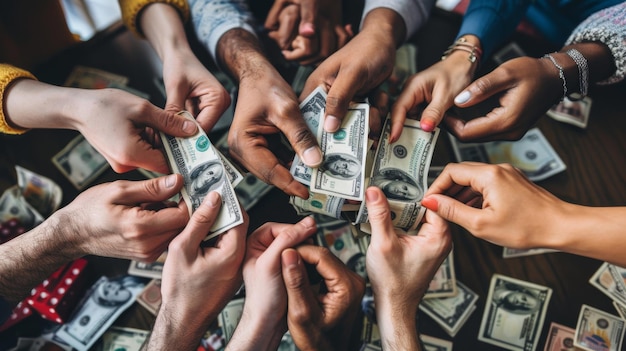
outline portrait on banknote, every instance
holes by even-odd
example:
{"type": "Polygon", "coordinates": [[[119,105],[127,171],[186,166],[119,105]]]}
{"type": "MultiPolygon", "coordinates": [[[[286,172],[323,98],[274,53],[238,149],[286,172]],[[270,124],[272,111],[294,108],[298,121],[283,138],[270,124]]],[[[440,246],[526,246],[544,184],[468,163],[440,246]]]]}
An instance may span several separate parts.
{"type": "Polygon", "coordinates": [[[352,271],[356,273],[361,277],[365,279],[367,278],[366,265],[365,266],[366,259],[365,255],[362,253],[358,253],[354,255],[346,262],[346,266],[352,271]]]}
{"type": "MultiPolygon", "coordinates": [[[[190,183],[189,190],[191,199],[201,201],[210,191],[218,188],[224,180],[224,169],[218,160],[211,160],[209,161],[198,165],[192,169],[189,175],[190,183]]],[[[200,206],[200,203],[196,204],[194,202],[194,207],[200,206]]]]}
{"type": "Polygon", "coordinates": [[[320,171],[329,176],[345,179],[355,179],[361,172],[361,162],[353,156],[346,154],[341,154],[331,154],[327,155],[319,169],[320,171]]]}
{"type": "Polygon", "coordinates": [[[411,178],[407,172],[396,168],[390,168],[382,170],[372,178],[371,185],[374,185],[380,188],[385,194],[388,199],[392,199],[400,201],[407,201],[414,202],[422,197],[422,190],[418,185],[416,180],[411,178]]]}
{"type": "Polygon", "coordinates": [[[53,162],[58,168],[78,189],[82,189],[105,170],[108,165],[106,159],[81,136],[78,136],[60,152],[53,157],[53,162]]]}
{"type": "Polygon", "coordinates": [[[518,314],[530,314],[536,312],[541,306],[540,300],[537,298],[536,293],[521,286],[504,282],[500,285],[496,286],[493,293],[492,302],[494,305],[511,313],[518,314]]]}

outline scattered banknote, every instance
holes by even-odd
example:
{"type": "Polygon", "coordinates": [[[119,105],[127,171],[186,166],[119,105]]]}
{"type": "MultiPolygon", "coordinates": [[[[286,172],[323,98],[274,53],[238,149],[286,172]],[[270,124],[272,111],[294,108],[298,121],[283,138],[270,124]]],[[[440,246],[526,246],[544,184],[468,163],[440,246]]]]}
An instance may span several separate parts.
{"type": "Polygon", "coordinates": [[[136,301],[154,315],[156,316],[161,304],[161,279],[152,279],[138,296],[136,301]]]}
{"type": "Polygon", "coordinates": [[[409,77],[417,73],[417,47],[409,42],[399,47],[396,51],[395,63],[391,75],[382,83],[380,88],[384,91],[395,101],[402,91],[404,84],[409,77]]]}
{"type": "Polygon", "coordinates": [[[626,291],[626,268],[621,267],[616,265],[609,264],[607,267],[614,280],[616,284],[620,286],[622,291],[626,291]]]}
{"type": "Polygon", "coordinates": [[[620,267],[617,267],[605,262],[600,267],[589,280],[590,284],[591,284],[613,300],[619,303],[623,306],[626,306],[626,291],[623,287],[623,279],[621,274],[619,274],[619,270],[624,270],[620,267]],[[615,274],[616,270],[618,274],[615,274]]]}
{"type": "Polygon", "coordinates": [[[453,258],[453,250],[449,254],[438,269],[430,283],[428,289],[423,298],[426,299],[434,298],[449,297],[457,295],[457,286],[453,258]]]}
{"type": "Polygon", "coordinates": [[[426,335],[420,335],[420,339],[422,340],[422,344],[424,348],[424,351],[452,351],[453,346],[452,342],[445,340],[426,335]]]}
{"type": "Polygon", "coordinates": [[[525,249],[515,249],[511,248],[503,247],[503,251],[502,258],[509,258],[526,256],[542,254],[545,253],[556,252],[557,250],[541,248],[525,249]]]}
{"type": "MultiPolygon", "coordinates": [[[[314,135],[317,135],[318,128],[325,109],[326,99],[327,95],[322,87],[317,87],[304,101],[300,103],[300,109],[303,117],[308,127],[314,135]]],[[[298,155],[296,155],[290,168],[290,172],[297,181],[308,186],[310,186],[313,170],[301,161],[298,155]]]]}
{"type": "Polygon", "coordinates": [[[232,300],[226,305],[218,317],[218,321],[219,325],[222,329],[223,333],[226,343],[231,339],[238,324],[241,318],[243,312],[244,302],[244,298],[232,300]]]}
{"type": "Polygon", "coordinates": [[[546,112],[547,115],[558,121],[576,126],[580,128],[585,129],[588,123],[592,101],[590,97],[587,96],[581,100],[575,101],[570,101],[567,97],[563,99],[563,101],[556,105],[546,112]]]}
{"type": "Polygon", "coordinates": [[[19,337],[16,346],[8,351],[46,351],[50,350],[61,351],[72,351],[71,346],[60,343],[53,340],[49,340],[43,337],[32,338],[24,337],[19,337]]]}
{"type": "Polygon", "coordinates": [[[120,327],[113,326],[104,333],[102,337],[102,351],[140,351],[143,344],[146,340],[150,332],[134,328],[120,327]]]}
{"type": "Polygon", "coordinates": [[[475,304],[478,299],[478,295],[463,284],[456,281],[458,292],[455,296],[447,297],[423,299],[418,308],[435,320],[450,336],[454,337],[467,320],[476,307],[475,304]]]}
{"type": "MultiPolygon", "coordinates": [[[[181,173],[184,179],[184,186],[181,192],[191,215],[201,204],[204,198],[209,192],[214,190],[220,193],[222,200],[222,206],[215,222],[205,240],[210,239],[242,223],[243,219],[241,208],[231,184],[225,175],[226,171],[217,150],[213,146],[205,133],[198,125],[198,133],[192,137],[186,138],[173,137],[160,133],[167,154],[168,162],[173,173],[181,173]]],[[[197,123],[191,114],[182,110],[179,114],[197,123]]]]}
{"type": "Polygon", "coordinates": [[[558,155],[551,146],[538,128],[532,128],[520,140],[512,142],[510,141],[503,141],[480,143],[462,143],[449,133],[452,146],[457,160],[459,161],[471,161],[495,164],[504,163],[508,163],[518,168],[532,181],[540,181],[565,170],[566,166],[558,155]]]}
{"type": "Polygon", "coordinates": [[[552,322],[549,330],[546,342],[544,347],[544,351],[574,351],[581,350],[574,346],[574,338],[575,330],[571,328],[552,322]]]}
{"type": "Polygon", "coordinates": [[[109,87],[113,84],[122,85],[126,85],[128,82],[128,78],[124,76],[119,75],[102,70],[94,68],[82,66],[76,66],[65,81],[64,86],[71,87],[89,89],[100,89],[109,87]]]}
{"type": "Polygon", "coordinates": [[[78,190],[82,190],[106,170],[109,166],[105,158],[94,148],[89,143],[82,135],[78,135],[63,149],[60,152],[53,156],[52,161],[59,170],[78,190]]]}
{"type": "Polygon", "coordinates": [[[29,204],[23,196],[21,191],[17,184],[5,190],[0,199],[0,224],[14,218],[18,220],[24,228],[30,229],[41,223],[44,219],[41,214],[29,204]]]}
{"type": "Polygon", "coordinates": [[[39,212],[42,216],[47,217],[59,208],[62,198],[62,190],[55,182],[48,178],[28,170],[19,166],[15,166],[18,180],[18,185],[24,199],[39,212]]]}
{"type": "Polygon", "coordinates": [[[615,301],[612,302],[616,310],[620,316],[623,320],[626,320],[626,307],[615,301]]]}
{"type": "Polygon", "coordinates": [[[590,351],[615,351],[622,350],[622,345],[625,329],[625,321],[618,317],[592,307],[587,305],[583,304],[581,308],[575,333],[574,345],[582,349],[590,351]]]}
{"type": "Polygon", "coordinates": [[[345,199],[341,197],[318,193],[313,192],[309,190],[309,196],[307,199],[303,199],[297,196],[290,196],[290,203],[296,210],[299,215],[307,215],[311,213],[316,213],[323,214],[330,217],[337,218],[341,218],[341,215],[345,201],[345,199]]]}
{"type": "Polygon", "coordinates": [[[291,85],[294,92],[299,96],[301,93],[308,78],[315,68],[315,66],[311,65],[300,65],[297,70],[291,85]]]}
{"type": "Polygon", "coordinates": [[[56,337],[80,351],[88,350],[123,312],[134,303],[137,296],[146,286],[141,278],[130,276],[124,276],[113,279],[103,276],[89,289],[83,299],[76,308],[72,318],[55,333],[56,337]]]}
{"type": "Polygon", "coordinates": [[[161,279],[162,275],[163,267],[167,256],[167,252],[163,252],[154,262],[142,262],[134,260],[131,260],[128,271],[128,274],[135,276],[149,278],[157,279],[161,279]]]}
{"type": "Polygon", "coordinates": [[[359,350],[360,351],[382,351],[382,347],[374,345],[368,343],[364,343],[359,350]]]}
{"type": "Polygon", "coordinates": [[[506,45],[495,53],[493,55],[493,60],[499,65],[509,60],[520,57],[527,56],[525,52],[520,48],[518,44],[514,42],[510,42],[510,43],[506,45]]]}
{"type": "Polygon", "coordinates": [[[552,293],[552,289],[532,283],[500,275],[495,273],[492,278],[478,337],[480,341],[496,345],[508,350],[525,351],[535,349],[540,336],[549,301],[552,293]]]}
{"type": "Polygon", "coordinates": [[[326,247],[351,270],[365,279],[367,276],[365,264],[365,253],[361,251],[361,247],[355,239],[353,233],[352,226],[349,221],[333,219],[329,221],[322,221],[317,217],[317,236],[322,243],[326,247]]]}

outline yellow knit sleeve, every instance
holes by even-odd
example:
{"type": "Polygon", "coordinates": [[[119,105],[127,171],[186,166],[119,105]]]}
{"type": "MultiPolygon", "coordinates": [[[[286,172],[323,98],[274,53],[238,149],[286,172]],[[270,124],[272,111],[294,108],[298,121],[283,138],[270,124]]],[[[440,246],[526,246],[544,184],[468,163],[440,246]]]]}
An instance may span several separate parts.
{"type": "Polygon", "coordinates": [[[123,22],[124,22],[128,29],[140,37],[144,37],[137,22],[140,12],[147,6],[154,3],[163,3],[168,4],[176,8],[179,12],[184,22],[188,20],[190,15],[189,6],[186,0],[118,0],[121,8],[123,22]]]}
{"type": "Polygon", "coordinates": [[[28,130],[27,129],[17,128],[11,126],[7,123],[4,112],[4,96],[6,88],[14,81],[17,79],[22,78],[36,79],[31,73],[22,69],[6,64],[0,64],[0,132],[7,134],[21,134],[28,130]]]}

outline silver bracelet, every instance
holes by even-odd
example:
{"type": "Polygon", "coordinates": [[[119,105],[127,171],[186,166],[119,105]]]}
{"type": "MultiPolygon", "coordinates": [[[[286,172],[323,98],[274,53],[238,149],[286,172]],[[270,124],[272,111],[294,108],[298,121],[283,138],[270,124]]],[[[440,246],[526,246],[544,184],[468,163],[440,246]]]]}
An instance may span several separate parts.
{"type": "Polygon", "coordinates": [[[548,58],[554,65],[559,71],[559,77],[562,81],[563,85],[563,96],[560,101],[564,101],[563,100],[567,95],[567,90],[568,92],[566,80],[564,73],[563,67],[557,63],[553,56],[549,54],[545,54],[542,58],[548,58]]]}
{"type": "Polygon", "coordinates": [[[569,49],[566,53],[571,57],[576,64],[578,69],[579,79],[579,94],[575,93],[570,93],[568,96],[569,99],[574,101],[583,99],[587,95],[588,87],[588,81],[589,69],[588,64],[586,59],[578,50],[574,49],[569,49]]]}

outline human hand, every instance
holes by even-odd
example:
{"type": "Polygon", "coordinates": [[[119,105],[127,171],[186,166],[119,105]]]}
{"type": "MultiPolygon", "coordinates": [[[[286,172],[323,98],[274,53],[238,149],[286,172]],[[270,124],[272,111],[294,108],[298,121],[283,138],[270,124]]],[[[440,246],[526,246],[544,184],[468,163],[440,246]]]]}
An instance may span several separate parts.
{"type": "Polygon", "coordinates": [[[454,100],[457,106],[462,107],[474,106],[490,97],[500,93],[499,105],[484,116],[467,121],[451,116],[446,117],[446,123],[450,131],[462,141],[519,140],[527,131],[562,95],[562,83],[558,75],[558,71],[549,60],[524,57],[519,57],[505,62],[490,73],[476,80],[460,93],[454,100]]]}
{"type": "Polygon", "coordinates": [[[365,287],[363,279],[347,268],[344,264],[325,248],[311,245],[303,245],[293,249],[287,249],[282,252],[282,274],[288,296],[287,319],[289,331],[298,349],[303,351],[312,350],[347,350],[352,327],[359,310],[365,287]],[[312,289],[304,266],[304,262],[314,265],[323,280],[325,292],[317,295],[312,289]]]}
{"type": "Polygon", "coordinates": [[[440,175],[428,189],[422,201],[422,205],[442,217],[463,227],[477,237],[502,246],[519,249],[539,247],[549,247],[551,239],[549,234],[561,232],[557,228],[564,209],[564,202],[527,179],[522,172],[508,164],[492,165],[470,162],[465,162],[458,164],[448,164],[440,175]]]}
{"type": "Polygon", "coordinates": [[[253,232],[248,239],[246,253],[243,266],[243,274],[246,290],[246,298],[242,318],[227,348],[235,350],[246,349],[250,344],[261,350],[276,348],[286,330],[287,293],[283,282],[281,264],[281,254],[285,249],[293,247],[307,239],[311,235],[316,232],[316,226],[312,217],[307,217],[295,224],[266,223],[253,232]]]}
{"type": "Polygon", "coordinates": [[[170,241],[186,224],[189,218],[187,209],[183,202],[175,206],[163,203],[181,190],[183,183],[182,176],[177,174],[143,181],[117,181],[95,186],[81,193],[67,206],[54,213],[62,221],[67,221],[66,227],[73,229],[66,231],[66,241],[68,246],[74,245],[83,255],[90,254],[102,256],[153,262],[167,247],[170,241]]]}
{"type": "Polygon", "coordinates": [[[459,50],[449,54],[447,58],[412,76],[407,80],[399,97],[392,107],[391,114],[392,127],[391,125],[390,143],[398,140],[402,131],[404,120],[408,117],[420,118],[420,127],[425,131],[431,131],[441,123],[447,110],[453,106],[454,97],[471,82],[476,65],[467,60],[467,53],[459,50]],[[420,105],[425,102],[429,103],[419,115],[420,105]]]}

